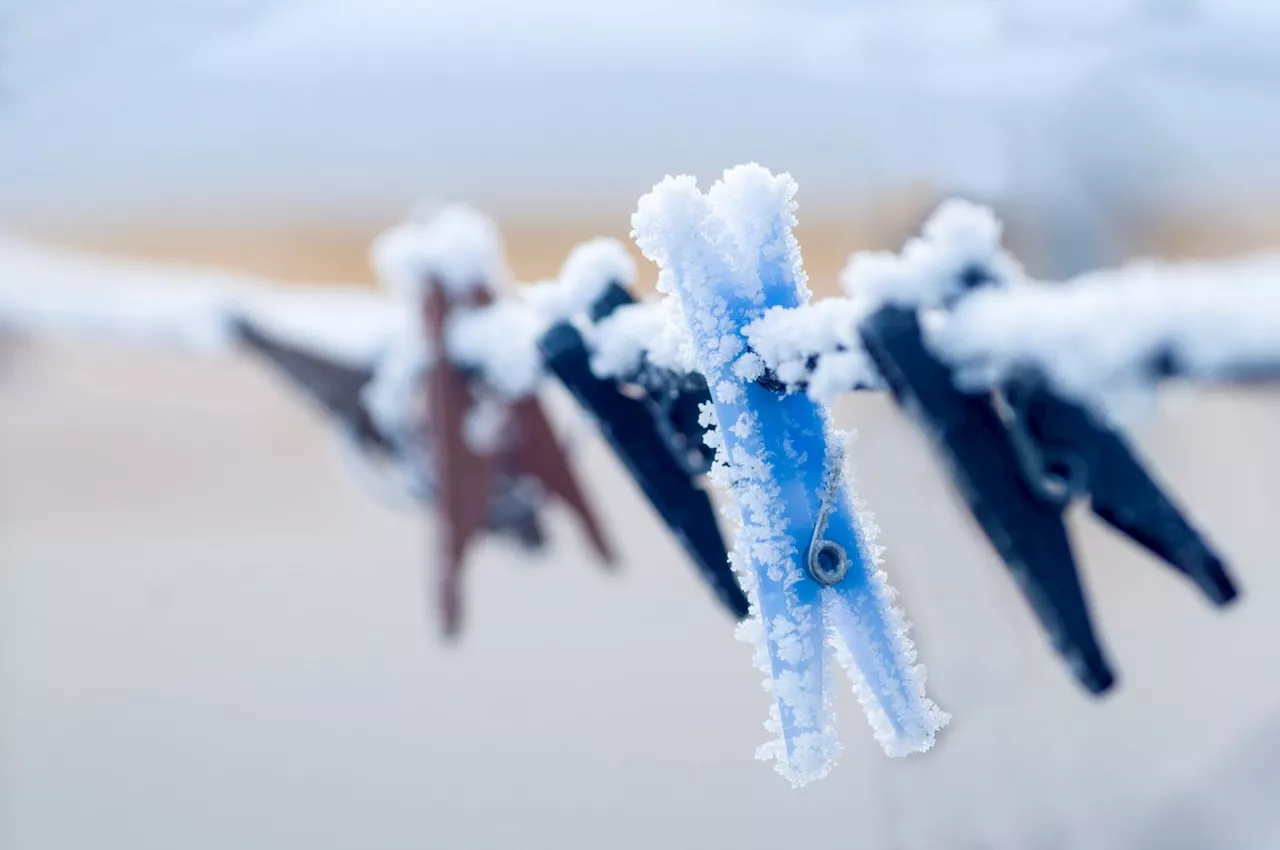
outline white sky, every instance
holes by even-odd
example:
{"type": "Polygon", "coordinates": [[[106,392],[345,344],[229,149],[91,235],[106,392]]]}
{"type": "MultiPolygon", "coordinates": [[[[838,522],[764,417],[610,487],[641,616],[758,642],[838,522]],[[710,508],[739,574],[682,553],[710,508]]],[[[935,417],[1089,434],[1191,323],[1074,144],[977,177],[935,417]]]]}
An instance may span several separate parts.
{"type": "Polygon", "coordinates": [[[492,207],[594,207],[633,198],[669,170],[709,175],[745,159],[797,174],[807,205],[847,206],[871,187],[922,181],[985,197],[1029,197],[1066,207],[1109,193],[1156,200],[1275,192],[1280,176],[1274,157],[1280,99],[1280,13],[1258,0],[1203,4],[1195,0],[1110,0],[1081,9],[1061,0],[804,3],[698,0],[412,2],[405,0],[126,2],[0,0],[0,72],[8,93],[0,108],[0,211],[16,216],[221,206],[322,209],[327,216],[399,209],[420,193],[469,198],[492,207]]]}

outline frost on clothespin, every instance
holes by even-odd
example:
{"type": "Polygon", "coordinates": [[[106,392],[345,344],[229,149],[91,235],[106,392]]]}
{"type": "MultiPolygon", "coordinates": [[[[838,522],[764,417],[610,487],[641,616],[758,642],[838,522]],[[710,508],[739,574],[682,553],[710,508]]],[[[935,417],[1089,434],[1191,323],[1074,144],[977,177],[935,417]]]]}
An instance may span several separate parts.
{"type": "Polygon", "coordinates": [[[879,390],[884,388],[882,380],[861,346],[856,329],[863,307],[858,302],[841,298],[828,298],[792,308],[772,307],[746,328],[746,336],[752,352],[761,358],[765,371],[757,380],[762,386],[781,392],[805,391],[813,401],[829,403],[839,394],[854,390],[879,390]]]}
{"type": "Polygon", "coordinates": [[[405,223],[380,236],[373,249],[374,261],[383,279],[419,307],[426,344],[425,405],[430,412],[429,455],[434,465],[443,525],[445,558],[441,595],[446,634],[456,634],[460,626],[460,570],[469,543],[489,523],[495,500],[511,489],[533,487],[563,501],[574,511],[603,561],[612,562],[612,551],[568,464],[534,392],[540,372],[536,346],[538,321],[525,307],[512,303],[495,303],[495,288],[506,276],[500,237],[494,222],[467,207],[452,206],[440,209],[428,220],[405,223]]]}
{"type": "Polygon", "coordinates": [[[864,347],[899,403],[930,436],[973,515],[1027,597],[1053,643],[1082,685],[1095,695],[1108,691],[1116,680],[1095,633],[1063,519],[1064,509],[1075,499],[1088,498],[1094,514],[1163,560],[1198,586],[1215,605],[1229,604],[1238,594],[1222,560],[1153,479],[1118,429],[1061,393],[1029,359],[1010,369],[988,371],[986,383],[951,359],[946,341],[965,325],[968,303],[1025,285],[1018,266],[1000,247],[1000,224],[988,210],[958,201],[943,205],[900,255],[855,255],[842,280],[852,297],[863,301],[867,309],[857,328],[864,347]]]}
{"type": "Polygon", "coordinates": [[[876,737],[888,754],[897,756],[929,749],[948,716],[925,696],[923,667],[917,665],[905,622],[879,564],[873,524],[850,492],[844,468],[843,436],[834,430],[825,407],[800,394],[780,395],[755,383],[762,371],[761,359],[747,350],[744,329],[772,307],[795,308],[810,298],[793,233],[795,184],[788,175],[776,177],[757,165],[733,168],[704,195],[691,177],[667,178],[641,199],[633,218],[634,236],[642,252],[660,267],[659,289],[679,296],[699,366],[714,396],[705,416],[718,423],[718,463],[712,474],[732,488],[739,527],[733,558],[752,603],[753,617],[741,627],[742,635],[756,645],[756,658],[775,701],[768,726],[781,737],[761,750],[761,757],[776,759],[778,771],[797,786],[826,775],[839,751],[832,708],[831,654],[847,668],[876,737]]]}
{"type": "Polygon", "coordinates": [[[642,345],[635,368],[624,377],[602,373],[594,368],[592,347],[606,340],[616,342],[617,320],[644,314],[648,307],[637,303],[628,289],[635,276],[635,264],[620,242],[600,238],[576,247],[564,264],[557,290],[543,289],[536,298],[560,318],[540,338],[539,349],[546,366],[594,419],[599,431],[669,529],[681,543],[700,574],[724,606],[737,620],[746,616],[748,603],[728,564],[728,555],[711,501],[698,480],[705,468],[691,458],[693,445],[702,446],[703,431],[697,420],[697,405],[706,398],[706,384],[680,372],[662,375],[644,358],[642,345]]]}
{"type": "Polygon", "coordinates": [[[599,322],[614,312],[617,308],[636,303],[630,289],[636,277],[636,263],[624,246],[617,240],[605,237],[597,237],[574,247],[563,262],[555,284],[561,295],[559,308],[554,317],[560,319],[582,316],[593,322],[599,322]]]}

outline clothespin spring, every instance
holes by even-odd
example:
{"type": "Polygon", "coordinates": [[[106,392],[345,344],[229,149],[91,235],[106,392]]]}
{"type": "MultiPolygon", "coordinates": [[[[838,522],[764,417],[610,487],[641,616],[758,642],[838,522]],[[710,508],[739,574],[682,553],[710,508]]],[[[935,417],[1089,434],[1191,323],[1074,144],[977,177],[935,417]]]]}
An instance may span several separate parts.
{"type": "Polygon", "coordinates": [[[806,566],[810,575],[818,584],[827,587],[837,584],[847,576],[851,563],[849,556],[842,546],[835,542],[824,538],[833,502],[837,495],[839,484],[839,477],[829,472],[820,503],[817,520],[806,555],[806,566]]]}
{"type": "Polygon", "coordinates": [[[1074,498],[1085,495],[1089,488],[1087,460],[1074,451],[1063,447],[1046,446],[1042,438],[1030,432],[1030,409],[1034,394],[1031,375],[1023,375],[994,388],[991,393],[994,408],[1006,427],[1025,479],[1040,497],[1051,504],[1064,507],[1074,498]]]}

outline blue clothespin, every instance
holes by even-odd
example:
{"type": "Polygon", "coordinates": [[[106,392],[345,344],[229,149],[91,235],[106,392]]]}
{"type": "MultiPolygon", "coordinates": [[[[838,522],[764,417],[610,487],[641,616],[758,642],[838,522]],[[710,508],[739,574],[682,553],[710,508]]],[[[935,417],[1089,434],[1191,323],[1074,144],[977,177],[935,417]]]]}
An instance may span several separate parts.
{"type": "Polygon", "coordinates": [[[1076,678],[1092,693],[1101,694],[1114,684],[1114,675],[1097,640],[1063,520],[1063,511],[1075,498],[1088,497],[1094,513],[1191,579],[1217,605],[1229,604],[1238,593],[1222,561],[1150,475],[1120,432],[1088,410],[1056,393],[1039,369],[1026,366],[987,390],[969,393],[957,387],[955,369],[930,347],[924,321],[947,322],[947,314],[975,290],[1004,284],[1011,275],[1010,261],[999,250],[999,225],[988,212],[957,202],[942,208],[925,228],[926,239],[910,244],[897,271],[879,270],[868,277],[884,303],[860,321],[860,338],[900,405],[932,436],[971,512],[1017,580],[1058,651],[1067,660],[1076,678]]]}
{"type": "Polygon", "coordinates": [[[704,196],[690,177],[668,178],[641,199],[632,223],[639,248],[662,269],[658,288],[679,296],[700,368],[712,392],[720,449],[714,475],[732,486],[740,524],[733,558],[752,602],[754,616],[744,627],[744,636],[753,640],[775,702],[769,727],[780,733],[780,740],[761,749],[761,757],[776,758],[778,771],[797,785],[826,775],[839,749],[833,726],[828,640],[850,673],[877,738],[891,756],[927,750],[948,718],[924,694],[924,668],[918,667],[901,613],[895,608],[870,537],[870,525],[856,514],[845,476],[843,447],[825,408],[800,395],[781,396],[756,384],[763,364],[747,350],[743,329],[771,306],[794,307],[809,298],[793,234],[795,182],[754,165],[732,169],[704,196]]]}
{"type": "MultiPolygon", "coordinates": [[[[594,418],[601,433],[668,527],[682,544],[702,576],[729,612],[739,621],[748,615],[748,602],[729,565],[728,552],[716,520],[716,512],[706,492],[696,482],[702,470],[690,469],[688,443],[694,439],[702,445],[702,429],[695,417],[691,425],[695,432],[683,431],[671,412],[691,383],[673,374],[666,378],[653,369],[645,369],[644,396],[624,392],[624,381],[596,375],[591,368],[589,348],[581,330],[568,319],[556,322],[540,338],[538,347],[546,367],[594,418]]],[[[597,323],[619,309],[636,301],[618,278],[605,279],[603,287],[592,285],[586,312],[597,323]]],[[[583,245],[609,251],[613,246],[600,242],[583,245]]]]}

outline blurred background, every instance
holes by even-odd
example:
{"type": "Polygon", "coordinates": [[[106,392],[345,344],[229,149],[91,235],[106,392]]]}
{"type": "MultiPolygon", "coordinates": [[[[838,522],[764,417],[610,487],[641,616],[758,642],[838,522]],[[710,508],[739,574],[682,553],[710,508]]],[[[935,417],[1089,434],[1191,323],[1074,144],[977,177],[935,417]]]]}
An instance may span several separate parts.
{"type": "MultiPolygon", "coordinates": [[[[1117,694],[1095,703],[1072,686],[994,555],[961,514],[924,441],[882,398],[848,398],[836,416],[860,435],[853,453],[938,700],[956,716],[934,753],[898,762],[882,756],[850,695],[842,706],[843,761],[827,780],[797,792],[752,757],[768,704],[748,654],[610,454],[591,437],[574,458],[625,557],[621,576],[597,570],[567,517],[554,516],[555,549],[541,559],[486,541],[468,568],[468,631],[460,646],[441,646],[424,595],[434,532],[429,517],[386,511],[352,482],[320,421],[253,365],[36,341],[8,354],[0,389],[0,848],[592,848],[842,846],[879,848],[1280,848],[1279,574],[1274,571],[1279,399],[1271,392],[1169,393],[1135,437],[1169,484],[1233,561],[1247,596],[1235,610],[1215,613],[1131,545],[1076,516],[1077,541],[1099,622],[1123,678],[1117,694]]],[[[431,1],[396,0],[0,0],[0,227],[71,248],[250,272],[282,280],[369,282],[368,240],[422,197],[469,201],[498,217],[520,280],[553,275],[571,245],[601,233],[625,238],[636,199],[666,173],[694,173],[707,185],[725,167],[752,159],[800,180],[801,245],[814,289],[828,292],[850,250],[897,246],[940,197],[957,194],[992,204],[1008,223],[1010,244],[1036,274],[1055,279],[1137,255],[1209,258],[1280,246],[1280,8],[1265,0],[801,0],[431,1]]]]}

